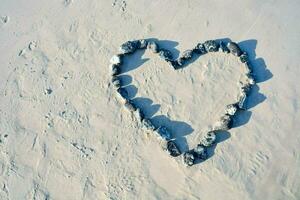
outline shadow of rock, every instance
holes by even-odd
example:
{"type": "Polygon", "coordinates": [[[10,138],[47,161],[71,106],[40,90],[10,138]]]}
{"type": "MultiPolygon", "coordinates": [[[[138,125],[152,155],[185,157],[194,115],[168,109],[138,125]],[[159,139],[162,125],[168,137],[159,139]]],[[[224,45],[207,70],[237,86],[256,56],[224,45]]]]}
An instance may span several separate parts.
{"type": "Polygon", "coordinates": [[[151,99],[142,97],[139,97],[132,99],[133,103],[139,108],[142,110],[145,117],[149,119],[159,110],[160,106],[159,104],[153,104],[153,101],[151,99]]]}
{"type": "Polygon", "coordinates": [[[128,85],[132,83],[132,77],[128,75],[119,75],[119,78],[121,82],[123,87],[128,85]]]}
{"type": "Polygon", "coordinates": [[[170,120],[167,116],[163,115],[158,115],[160,116],[155,116],[152,118],[151,119],[152,123],[157,127],[161,126],[165,126],[172,134],[172,139],[175,139],[175,142],[179,147],[182,152],[189,150],[187,142],[185,138],[186,135],[190,134],[194,131],[192,127],[188,124],[186,122],[170,120]]]}
{"type": "Polygon", "coordinates": [[[241,126],[246,124],[250,120],[252,113],[253,112],[249,111],[245,110],[246,111],[237,111],[237,112],[234,117],[233,119],[233,123],[232,128],[240,127],[241,126]]]}

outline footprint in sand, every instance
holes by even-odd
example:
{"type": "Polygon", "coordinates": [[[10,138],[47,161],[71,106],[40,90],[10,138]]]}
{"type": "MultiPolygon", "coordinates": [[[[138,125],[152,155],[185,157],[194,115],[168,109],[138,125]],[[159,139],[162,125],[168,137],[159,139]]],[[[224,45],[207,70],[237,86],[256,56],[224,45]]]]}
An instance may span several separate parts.
{"type": "Polygon", "coordinates": [[[0,22],[3,24],[7,24],[9,21],[9,16],[1,16],[0,18],[0,22]]]}

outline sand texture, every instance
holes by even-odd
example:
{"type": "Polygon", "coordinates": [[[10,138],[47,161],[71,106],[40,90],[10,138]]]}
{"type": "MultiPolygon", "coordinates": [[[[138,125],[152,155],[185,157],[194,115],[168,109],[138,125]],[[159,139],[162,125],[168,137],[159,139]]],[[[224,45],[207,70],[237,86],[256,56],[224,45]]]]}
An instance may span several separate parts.
{"type": "MultiPolygon", "coordinates": [[[[245,0],[241,1],[165,0],[0,0],[0,200],[86,200],[220,200],[300,200],[300,195],[300,53],[300,0],[245,0]],[[153,38],[162,47],[168,49],[177,57],[185,50],[193,48],[197,43],[210,39],[230,39],[239,43],[242,49],[248,52],[253,65],[256,83],[247,101],[247,110],[239,112],[234,121],[234,128],[221,134],[216,145],[210,150],[208,159],[191,167],[183,166],[182,157],[171,158],[161,147],[159,140],[152,134],[144,130],[132,115],[117,99],[115,90],[110,83],[109,60],[126,40],[153,38]]],[[[195,146],[203,135],[222,114],[226,105],[234,101],[239,91],[238,83],[245,71],[238,58],[230,54],[216,53],[201,56],[186,67],[176,71],[162,59],[146,51],[139,51],[125,59],[122,77],[130,96],[145,111],[145,115],[152,118],[155,125],[166,125],[178,140],[181,149],[186,150],[195,146]]]]}

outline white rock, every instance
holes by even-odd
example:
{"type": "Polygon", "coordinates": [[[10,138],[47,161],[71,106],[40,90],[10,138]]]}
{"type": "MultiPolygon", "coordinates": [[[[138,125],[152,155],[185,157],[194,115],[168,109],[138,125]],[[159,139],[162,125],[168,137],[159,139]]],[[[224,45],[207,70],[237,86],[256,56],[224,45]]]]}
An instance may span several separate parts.
{"type": "Polygon", "coordinates": [[[121,59],[119,55],[115,55],[110,59],[110,63],[113,64],[117,65],[121,64],[121,59]]]}

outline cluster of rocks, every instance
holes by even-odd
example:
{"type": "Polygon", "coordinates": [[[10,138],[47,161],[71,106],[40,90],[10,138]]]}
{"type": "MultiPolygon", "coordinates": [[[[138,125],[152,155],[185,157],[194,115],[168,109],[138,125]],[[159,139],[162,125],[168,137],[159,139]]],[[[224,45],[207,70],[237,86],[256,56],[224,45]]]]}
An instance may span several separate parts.
{"type": "Polygon", "coordinates": [[[119,76],[121,73],[121,68],[123,57],[129,54],[131,54],[140,49],[146,49],[154,53],[159,55],[159,57],[167,62],[176,70],[182,67],[190,59],[196,54],[201,55],[211,52],[219,52],[230,53],[239,58],[240,61],[245,64],[247,70],[246,77],[246,82],[241,83],[241,87],[240,92],[235,103],[226,106],[225,113],[215,124],[212,130],[207,133],[201,140],[197,147],[184,153],[183,156],[183,162],[188,166],[192,166],[198,158],[199,159],[203,160],[207,159],[207,149],[215,143],[216,139],[216,133],[221,130],[228,130],[232,128],[234,116],[239,109],[243,110],[246,109],[245,102],[251,88],[255,83],[252,73],[252,69],[247,53],[241,50],[237,43],[212,40],[205,41],[204,43],[198,43],[193,49],[184,51],[178,59],[173,59],[172,53],[166,49],[160,48],[154,40],[140,40],[128,41],[121,45],[119,49],[120,53],[112,57],[110,61],[110,66],[112,78],[111,81],[112,85],[116,88],[117,94],[127,110],[133,113],[136,118],[141,124],[144,129],[155,133],[161,140],[165,141],[165,148],[171,156],[176,157],[180,155],[181,153],[172,136],[171,132],[165,126],[155,127],[151,120],[146,118],[145,117],[141,109],[136,106],[133,101],[129,99],[127,90],[122,87],[122,81],[119,76]]]}
{"type": "Polygon", "coordinates": [[[170,131],[164,126],[156,127],[149,118],[146,118],[143,112],[129,97],[128,91],[122,85],[122,81],[119,76],[122,72],[121,65],[122,67],[122,61],[125,56],[131,54],[140,49],[148,49],[154,53],[158,53],[161,58],[168,61],[172,60],[172,56],[171,52],[165,49],[159,49],[157,43],[152,41],[142,40],[137,40],[133,41],[128,41],[121,45],[119,50],[120,52],[119,54],[115,55],[110,59],[111,81],[112,85],[116,88],[118,98],[127,110],[133,114],[138,122],[139,122],[144,130],[150,131],[156,134],[159,139],[163,141],[162,143],[165,144],[164,148],[171,156],[176,157],[180,155],[181,153],[177,145],[176,144],[175,139],[172,139],[172,135],[170,131]]]}

